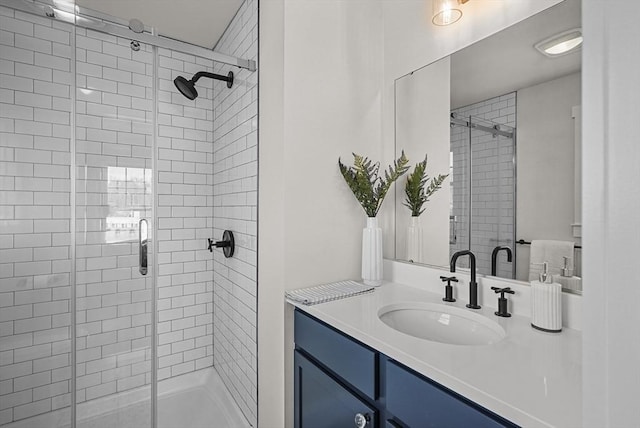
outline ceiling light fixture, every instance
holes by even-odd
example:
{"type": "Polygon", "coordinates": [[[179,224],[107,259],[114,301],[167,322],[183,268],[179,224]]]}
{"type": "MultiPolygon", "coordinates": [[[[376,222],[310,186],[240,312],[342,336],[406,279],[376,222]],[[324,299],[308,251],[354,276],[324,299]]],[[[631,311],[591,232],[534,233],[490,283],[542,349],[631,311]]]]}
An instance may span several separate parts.
{"type": "Polygon", "coordinates": [[[469,0],[432,0],[432,24],[439,26],[446,26],[457,22],[462,16],[462,11],[458,6],[467,2],[469,0]]]}
{"type": "Polygon", "coordinates": [[[582,33],[580,28],[576,28],[558,34],[544,40],[533,46],[544,55],[548,57],[557,57],[571,53],[579,49],[583,41],[582,33]]]}

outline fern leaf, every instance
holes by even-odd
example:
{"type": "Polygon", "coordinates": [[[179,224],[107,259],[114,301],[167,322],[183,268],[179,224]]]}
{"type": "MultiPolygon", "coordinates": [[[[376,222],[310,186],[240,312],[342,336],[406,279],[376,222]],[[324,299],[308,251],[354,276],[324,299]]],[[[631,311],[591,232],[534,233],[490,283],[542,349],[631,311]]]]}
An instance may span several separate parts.
{"type": "Polygon", "coordinates": [[[376,216],[391,185],[403,174],[409,169],[408,165],[408,161],[403,151],[401,156],[389,169],[384,171],[384,178],[379,177],[380,165],[378,162],[374,163],[366,157],[361,156],[353,153],[354,159],[354,166],[348,167],[342,163],[340,157],[338,163],[340,171],[352,192],[369,218],[376,216]]]}
{"type": "Polygon", "coordinates": [[[406,198],[403,204],[411,210],[412,216],[420,216],[425,210],[424,205],[435,192],[440,189],[443,181],[449,176],[440,174],[438,177],[432,179],[425,191],[425,186],[429,179],[426,173],[427,155],[424,160],[416,165],[413,172],[408,176],[405,188],[405,194],[406,198]]]}

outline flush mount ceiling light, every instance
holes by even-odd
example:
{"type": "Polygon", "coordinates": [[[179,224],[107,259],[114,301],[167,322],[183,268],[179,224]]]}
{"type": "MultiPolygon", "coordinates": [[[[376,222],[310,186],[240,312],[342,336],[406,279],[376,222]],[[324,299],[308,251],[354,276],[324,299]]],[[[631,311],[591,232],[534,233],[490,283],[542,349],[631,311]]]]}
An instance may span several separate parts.
{"type": "Polygon", "coordinates": [[[440,26],[444,26],[452,24],[459,20],[462,16],[462,11],[458,6],[467,2],[469,0],[432,0],[432,7],[433,15],[432,21],[434,25],[440,26]]]}
{"type": "Polygon", "coordinates": [[[546,39],[534,45],[537,50],[547,57],[557,57],[571,53],[579,49],[583,41],[582,33],[580,28],[579,28],[569,30],[546,39]]]}

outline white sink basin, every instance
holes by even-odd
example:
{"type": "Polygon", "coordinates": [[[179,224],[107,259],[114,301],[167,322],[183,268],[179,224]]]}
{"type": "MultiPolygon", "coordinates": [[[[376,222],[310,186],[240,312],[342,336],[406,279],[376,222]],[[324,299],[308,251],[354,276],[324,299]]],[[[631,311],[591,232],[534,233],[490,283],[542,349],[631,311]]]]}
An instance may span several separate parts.
{"type": "Polygon", "coordinates": [[[506,336],[505,330],[497,323],[468,309],[463,309],[435,303],[406,303],[389,304],[378,311],[378,317],[388,326],[402,333],[418,338],[442,343],[458,345],[490,345],[498,342],[506,336]]]}

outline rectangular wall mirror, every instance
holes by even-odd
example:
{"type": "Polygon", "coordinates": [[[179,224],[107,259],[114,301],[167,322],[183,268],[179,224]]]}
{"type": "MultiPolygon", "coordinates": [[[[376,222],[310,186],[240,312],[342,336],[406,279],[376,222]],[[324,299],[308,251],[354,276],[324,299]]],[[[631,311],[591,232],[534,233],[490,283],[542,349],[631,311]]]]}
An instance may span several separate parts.
{"type": "Polygon", "coordinates": [[[395,81],[396,156],[403,149],[414,165],[428,155],[427,173],[430,178],[449,173],[442,187],[424,206],[426,210],[416,219],[404,204],[406,177],[398,181],[396,194],[395,259],[447,268],[452,253],[469,248],[477,257],[477,273],[524,281],[537,278],[543,261],[549,262],[550,270],[567,291],[581,292],[581,92],[581,0],[565,0],[560,3],[436,62],[423,67],[395,81]],[[569,52],[557,53],[564,46],[569,52]]]}

